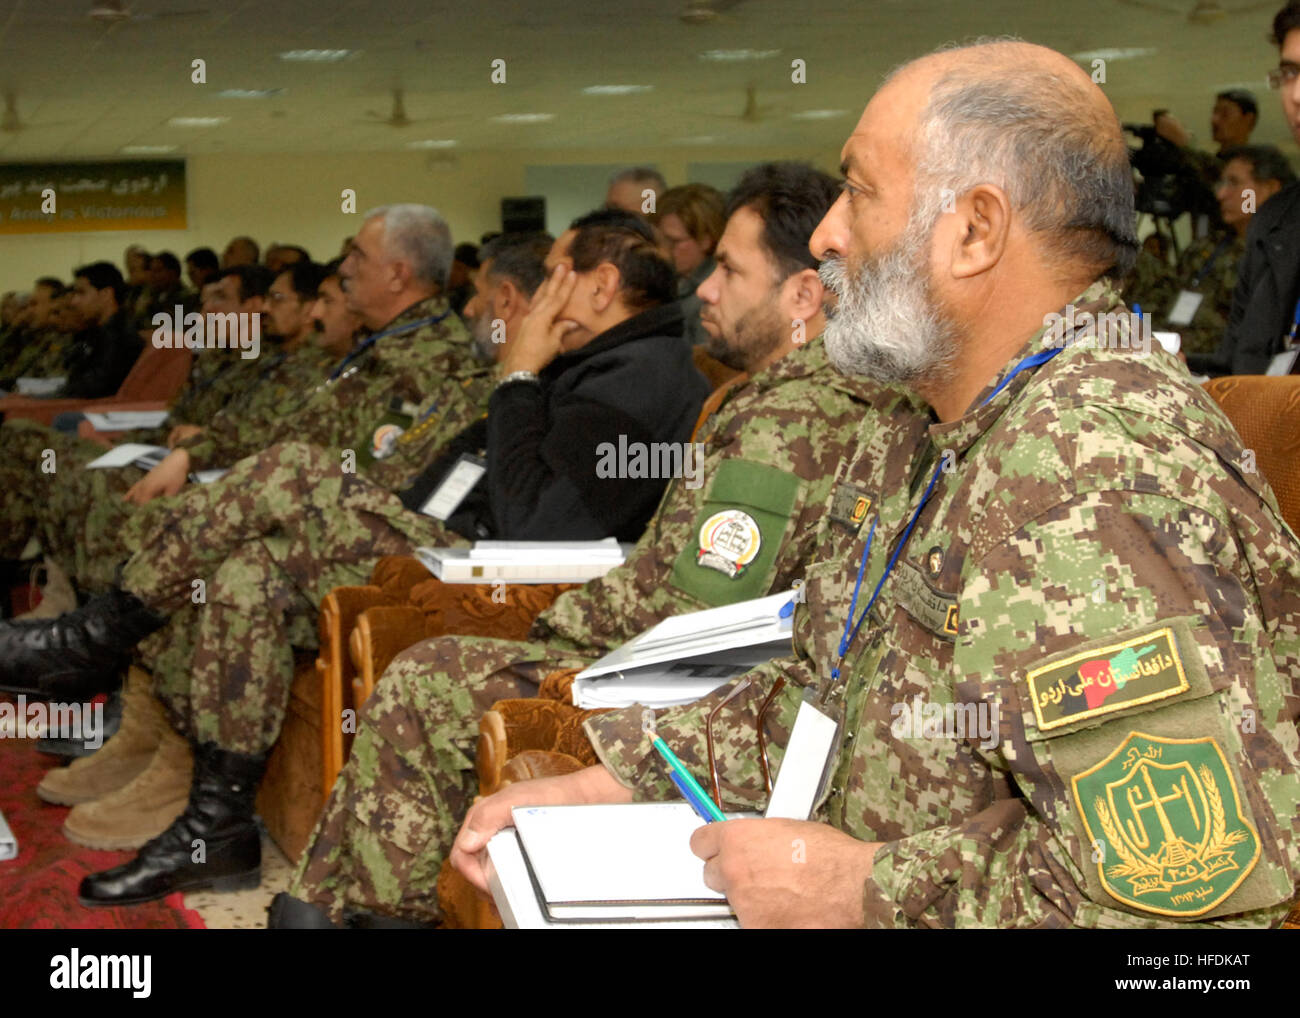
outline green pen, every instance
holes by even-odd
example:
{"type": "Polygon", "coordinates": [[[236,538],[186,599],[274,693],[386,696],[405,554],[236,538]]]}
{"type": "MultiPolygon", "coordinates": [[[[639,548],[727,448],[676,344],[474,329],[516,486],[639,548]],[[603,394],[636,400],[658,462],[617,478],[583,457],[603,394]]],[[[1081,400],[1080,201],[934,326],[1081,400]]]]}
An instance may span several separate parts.
{"type": "Polygon", "coordinates": [[[656,733],[651,720],[643,720],[643,730],[670,768],[670,774],[675,784],[695,810],[706,822],[725,821],[726,817],[685,767],[676,755],[656,733]]]}

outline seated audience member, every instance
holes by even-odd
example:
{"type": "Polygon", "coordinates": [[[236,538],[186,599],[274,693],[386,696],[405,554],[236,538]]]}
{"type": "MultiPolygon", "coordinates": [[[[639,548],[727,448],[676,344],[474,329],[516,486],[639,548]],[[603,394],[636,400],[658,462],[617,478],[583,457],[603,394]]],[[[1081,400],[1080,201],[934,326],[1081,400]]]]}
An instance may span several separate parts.
{"type": "Polygon", "coordinates": [[[110,262],[96,262],[76,269],[69,302],[88,324],[75,335],[65,355],[66,381],[59,394],[64,397],[95,398],[115,394],[143,349],[143,342],[131,327],[126,310],[120,303],[126,288],[120,273],[110,262]]]}
{"type": "Polygon", "coordinates": [[[451,305],[457,314],[461,314],[469,300],[473,297],[475,290],[473,279],[473,274],[479,267],[478,249],[476,245],[464,243],[456,246],[451,272],[448,281],[448,294],[451,305]]]}
{"type": "MultiPolygon", "coordinates": [[[[941,51],[898,69],[874,95],[843,151],[846,190],[811,239],[837,302],[825,343],[840,369],[909,385],[932,406],[931,451],[917,481],[883,491],[833,572],[811,579],[795,612],[795,655],[761,667],[694,704],[657,711],[652,726],[694,774],[708,774],[706,742],[715,746],[724,808],[759,806],[766,799],[755,726],[764,723],[774,766],[805,697],[843,725],[813,820],[745,819],[702,825],[690,839],[708,885],[726,895],[743,926],[1276,926],[1297,894],[1297,706],[1292,680],[1300,665],[1300,549],[1259,474],[1239,472],[1241,441],[1214,401],[1164,352],[1094,342],[1087,320],[1123,310],[1109,279],[1123,276],[1137,252],[1130,171],[1123,136],[1105,95],[1070,58],[1035,45],[997,41],[941,51]],[[859,567],[883,581],[849,598],[859,567]]],[[[483,889],[483,848],[517,805],[675,798],[643,727],[640,708],[592,716],[584,727],[601,764],[563,777],[516,783],[471,807],[452,852],[453,865],[483,889]]]]}
{"type": "Polygon", "coordinates": [[[840,464],[859,451],[882,471],[892,461],[902,475],[929,422],[903,394],[833,370],[821,340],[823,287],[807,244],[812,231],[839,194],[837,182],[805,165],[764,164],[746,173],[728,199],[728,223],[718,247],[718,270],[700,285],[712,355],[743,373],[697,433],[704,455],[693,476],[708,479],[706,486],[676,479],[637,546],[623,565],[560,598],[536,619],[529,642],[451,637],[426,640],[395,658],[362,713],[358,738],[289,892],[278,897],[269,922],[274,928],[370,922],[374,914],[409,922],[431,922],[440,918],[432,884],[469,802],[478,716],[498,698],[534,695],[540,678],[553,669],[582,666],[670,615],[787,590],[804,576],[829,506],[841,532],[852,524],[853,505],[880,481],[864,475],[861,489],[836,482],[840,464]],[[412,852],[398,847],[388,835],[396,818],[418,834],[412,852]],[[393,740],[404,730],[412,751],[402,766],[392,757],[393,740]],[[713,541],[716,526],[724,519],[743,540],[713,541]],[[382,802],[368,823],[357,822],[359,803],[382,802]],[[809,339],[790,327],[795,320],[805,321],[809,339]]]}
{"type": "Polygon", "coordinates": [[[310,262],[310,256],[304,248],[296,245],[290,245],[272,244],[266,249],[265,262],[266,267],[275,274],[278,274],[291,265],[298,262],[310,262]]]}
{"type": "Polygon", "coordinates": [[[227,268],[242,265],[251,265],[260,263],[260,249],[257,243],[252,238],[245,236],[237,236],[230,241],[224,250],[221,257],[221,268],[227,268]]]}
{"type": "Polygon", "coordinates": [[[343,259],[336,259],[322,267],[323,275],[319,283],[316,299],[311,306],[310,311],[315,329],[314,343],[336,359],[342,359],[354,348],[359,336],[364,335],[364,325],[361,316],[347,306],[339,269],[343,259]]]}
{"type": "Polygon", "coordinates": [[[1224,230],[1189,243],[1173,270],[1164,303],[1142,306],[1155,316],[1155,329],[1177,332],[1182,338],[1181,348],[1193,373],[1226,373],[1230,365],[1219,357],[1237,278],[1237,268],[1245,248],[1245,235],[1256,210],[1297,178],[1283,155],[1274,147],[1260,145],[1228,150],[1223,155],[1223,172],[1216,191],[1224,230]]]}
{"type": "Polygon", "coordinates": [[[217,278],[220,271],[220,263],[214,250],[208,247],[201,247],[192,250],[185,256],[185,266],[187,278],[192,289],[197,293],[201,293],[203,286],[217,278]]]}
{"type": "MultiPolygon", "coordinates": [[[[486,502],[465,520],[506,538],[621,536],[643,528],[667,479],[603,479],[594,466],[601,443],[685,441],[706,391],[685,347],[664,342],[681,323],[672,301],[671,272],[646,225],[626,213],[600,212],[576,221],[547,256],[554,269],[515,340],[502,352],[502,376],[493,394],[485,427],[465,429],[416,484],[439,468],[445,477],[464,450],[486,447],[486,502]]],[[[116,656],[169,620],[155,610],[179,611],[170,565],[191,576],[201,547],[226,559],[200,571],[212,578],[196,631],[211,630],[207,612],[229,613],[219,578],[227,568],[247,580],[250,563],[231,551],[231,530],[246,535],[246,550],[265,562],[264,537],[273,532],[297,534],[300,541],[359,542],[367,522],[388,519],[388,531],[373,531],[372,556],[413,550],[414,543],[446,544],[451,533],[437,520],[404,509],[410,490],[400,500],[344,471],[336,454],[321,449],[313,471],[304,472],[292,447],[275,447],[209,487],[198,489],[149,528],[123,573],[126,586],[51,624],[11,624],[0,632],[0,641],[15,636],[28,648],[48,637],[44,660],[66,682],[70,635],[84,652],[104,632],[94,617],[106,611],[116,656]],[[287,491],[303,499],[305,486],[317,494],[304,498],[309,519],[320,517],[320,498],[340,500],[338,508],[361,518],[335,530],[283,525],[287,491]],[[133,590],[137,570],[159,597],[133,590]],[[255,493],[269,488],[272,494],[259,502],[255,493]],[[185,534],[194,525],[204,536],[185,534]]],[[[269,686],[265,661],[247,672],[236,658],[247,652],[266,660],[284,649],[273,635],[248,647],[249,604],[243,594],[235,646],[225,646],[218,666],[230,680],[211,701],[201,696],[200,653],[187,654],[196,701],[204,710],[196,725],[213,724],[214,741],[199,740],[189,810],[130,864],[86,879],[81,892],[86,904],[123,904],[155,898],[180,887],[257,878],[260,856],[251,800],[285,707],[292,664],[264,694],[255,696],[247,681],[256,673],[269,686]],[[208,839],[207,864],[195,868],[175,850],[196,836],[208,839]]],[[[338,581],[329,544],[291,555],[293,567],[328,571],[292,588],[327,590],[338,581]]],[[[36,675],[6,654],[7,673],[36,675]]],[[[270,606],[267,625],[276,628],[284,608],[270,606]]],[[[86,681],[101,682],[96,665],[81,674],[86,681]]],[[[276,585],[264,579],[253,585],[270,595],[276,585]]],[[[82,662],[103,661],[104,644],[82,662]]],[[[351,565],[356,553],[351,547],[341,562],[351,565]]],[[[189,612],[176,620],[196,626],[189,612]]]]}
{"type": "Polygon", "coordinates": [[[666,182],[658,171],[647,167],[635,167],[620,172],[610,180],[605,200],[605,208],[620,209],[647,220],[655,214],[657,202],[667,190],[666,182]]]}
{"type": "Polygon", "coordinates": [[[123,307],[134,308],[141,297],[148,289],[150,282],[151,254],[140,244],[132,244],[125,249],[124,256],[126,290],[122,302],[123,307]]]}
{"type": "MultiPolygon", "coordinates": [[[[1283,188],[1254,218],[1248,230],[1224,342],[1217,359],[1233,374],[1265,374],[1276,356],[1294,349],[1300,321],[1300,243],[1300,181],[1283,188]]],[[[1279,90],[1282,112],[1295,140],[1300,144],[1300,0],[1291,0],[1276,14],[1272,26],[1272,40],[1279,49],[1279,66],[1269,74],[1270,85],[1279,90]]],[[[1287,370],[1284,361],[1276,370],[1287,370]]]]}
{"type": "Polygon", "coordinates": [[[12,389],[18,377],[54,377],[64,374],[63,361],[71,336],[56,325],[56,312],[67,291],[63,283],[54,277],[41,277],[36,282],[7,334],[0,369],[0,389],[12,389]]]}
{"type": "Polygon", "coordinates": [[[1258,107],[1255,95],[1244,89],[1229,89],[1217,93],[1210,117],[1212,138],[1217,147],[1216,153],[1212,154],[1193,148],[1190,136],[1174,116],[1164,111],[1154,119],[1157,134],[1179,147],[1207,187],[1216,190],[1226,165],[1230,150],[1249,145],[1250,136],[1258,121],[1258,107]]]}
{"type": "Polygon", "coordinates": [[[709,336],[700,323],[701,302],[695,290],[714,271],[713,252],[724,226],[724,196],[714,188],[701,184],[688,184],[667,190],[660,196],[655,223],[669,253],[678,277],[677,292],[686,326],[685,333],[687,340],[693,345],[706,342],[709,336]]]}
{"type": "Polygon", "coordinates": [[[164,251],[150,257],[149,284],[131,311],[134,328],[152,333],[154,315],[160,313],[171,316],[178,304],[187,313],[197,308],[197,292],[186,290],[183,284],[181,264],[172,252],[164,251]]]}

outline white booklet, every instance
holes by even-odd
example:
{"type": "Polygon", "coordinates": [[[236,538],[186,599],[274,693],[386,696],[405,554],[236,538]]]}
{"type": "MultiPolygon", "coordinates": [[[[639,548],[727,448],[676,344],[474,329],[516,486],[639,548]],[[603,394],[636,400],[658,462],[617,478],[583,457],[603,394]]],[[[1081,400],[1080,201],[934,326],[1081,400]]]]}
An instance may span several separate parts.
{"type": "Polygon", "coordinates": [[[17,394],[36,397],[41,396],[52,396],[62,389],[66,382],[66,376],[57,377],[20,377],[16,379],[15,390],[17,394]]]}
{"type": "Polygon", "coordinates": [[[622,545],[612,537],[597,541],[479,541],[471,548],[416,548],[416,556],[436,578],[449,583],[483,583],[498,580],[532,584],[549,583],[580,583],[603,575],[623,562],[630,547],[622,545]]]}
{"type": "Polygon", "coordinates": [[[159,464],[167,455],[169,451],[166,447],[136,443],[121,443],[87,464],[87,468],[97,469],[116,468],[131,465],[148,470],[159,464]]]}
{"type": "Polygon", "coordinates": [[[603,657],[575,677],[572,690],[575,705],[583,707],[626,706],[634,702],[656,707],[692,702],[745,671],[788,650],[792,632],[794,590],[668,618],[603,657]],[[621,684],[626,684],[626,694],[618,691],[621,684]]]}
{"type": "Polygon", "coordinates": [[[159,427],[168,419],[168,410],[151,411],[127,411],[87,412],[83,415],[97,431],[121,431],[159,427]]]}

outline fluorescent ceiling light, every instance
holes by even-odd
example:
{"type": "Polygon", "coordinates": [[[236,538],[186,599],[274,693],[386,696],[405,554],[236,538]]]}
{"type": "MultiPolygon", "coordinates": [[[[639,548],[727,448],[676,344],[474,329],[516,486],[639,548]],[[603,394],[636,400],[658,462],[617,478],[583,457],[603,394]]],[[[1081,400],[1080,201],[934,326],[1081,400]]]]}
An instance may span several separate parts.
{"type": "Polygon", "coordinates": [[[652,91],[654,86],[650,85],[593,85],[582,89],[583,94],[592,95],[608,95],[612,96],[638,94],[652,91]]]}
{"type": "Polygon", "coordinates": [[[549,113],[513,113],[495,116],[490,119],[502,123],[512,123],[521,124],[546,122],[554,119],[555,114],[549,113]]]}
{"type": "Polygon", "coordinates": [[[176,151],[177,146],[173,145],[128,145],[118,149],[121,154],[141,155],[152,154],[164,154],[176,151]]]}
{"type": "Polygon", "coordinates": [[[699,54],[700,59],[719,62],[730,62],[747,61],[767,59],[777,55],[782,51],[778,49],[763,50],[745,49],[714,49],[699,54]]]}
{"type": "Polygon", "coordinates": [[[286,92],[286,88],[256,89],[245,89],[233,88],[221,90],[217,94],[217,98],[242,99],[265,99],[281,95],[286,92]]]}
{"type": "Polygon", "coordinates": [[[1145,57],[1153,54],[1157,51],[1153,48],[1131,47],[1129,48],[1103,48],[1075,53],[1071,58],[1077,61],[1090,61],[1096,59],[1111,61],[1134,59],[1145,57]]]}
{"type": "Polygon", "coordinates": [[[167,122],[169,126],[187,128],[201,128],[218,126],[228,121],[229,117],[219,116],[208,117],[196,116],[171,117],[167,122]]]}
{"type": "Polygon", "coordinates": [[[458,144],[457,139],[422,139],[408,142],[406,147],[412,149],[419,149],[423,150],[436,149],[446,149],[454,147],[458,144]]]}
{"type": "Polygon", "coordinates": [[[846,115],[848,111],[841,109],[813,109],[797,112],[791,114],[791,119],[804,120],[823,120],[836,118],[846,115]]]}
{"type": "Polygon", "coordinates": [[[362,51],[343,49],[300,49],[280,52],[278,57],[282,60],[301,62],[336,62],[357,56],[362,51]]]}

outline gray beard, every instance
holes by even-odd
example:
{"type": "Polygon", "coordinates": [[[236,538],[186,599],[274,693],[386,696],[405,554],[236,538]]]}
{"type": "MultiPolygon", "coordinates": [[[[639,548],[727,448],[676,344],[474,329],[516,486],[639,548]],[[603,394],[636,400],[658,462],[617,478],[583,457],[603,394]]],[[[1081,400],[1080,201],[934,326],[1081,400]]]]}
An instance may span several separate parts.
{"type": "Polygon", "coordinates": [[[469,324],[473,350],[477,358],[482,361],[490,364],[496,362],[499,344],[495,343],[492,338],[492,318],[485,312],[473,319],[469,324]]]}
{"type": "Polygon", "coordinates": [[[924,255],[924,237],[909,223],[903,240],[887,253],[865,262],[853,278],[849,278],[841,257],[824,259],[818,272],[824,285],[838,299],[828,310],[824,341],[829,361],[844,374],[865,376],[883,384],[910,384],[942,374],[956,356],[955,327],[934,299],[924,255]]]}

